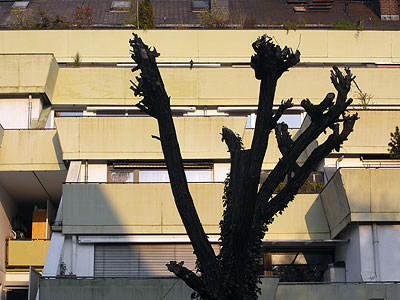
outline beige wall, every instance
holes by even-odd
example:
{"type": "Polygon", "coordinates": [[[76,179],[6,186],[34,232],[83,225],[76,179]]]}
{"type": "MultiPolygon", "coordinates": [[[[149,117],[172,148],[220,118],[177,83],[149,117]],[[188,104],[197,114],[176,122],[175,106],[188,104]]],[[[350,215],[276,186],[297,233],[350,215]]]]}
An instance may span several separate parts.
{"type": "MultiPolygon", "coordinates": [[[[17,98],[0,98],[0,122],[4,129],[27,129],[30,127],[29,120],[29,99],[27,94],[25,96],[17,98]]],[[[41,100],[37,97],[33,97],[31,100],[31,115],[30,120],[35,120],[39,119],[40,113],[42,109],[42,105],[41,100]]]]}
{"type": "Polygon", "coordinates": [[[55,170],[66,170],[62,160],[62,156],[57,134],[55,130],[5,130],[2,145],[0,149],[0,171],[18,171],[55,170]]]}
{"type": "MultiPolygon", "coordinates": [[[[63,233],[115,234],[185,234],[185,230],[182,224],[174,203],[169,184],[87,184],[64,184],[63,189],[63,233]]],[[[271,226],[266,236],[267,240],[310,239],[329,239],[329,230],[320,200],[316,199],[316,195],[303,194],[297,196],[295,201],[289,204],[283,215],[279,216],[271,226]]],[[[208,234],[219,234],[219,222],[222,216],[222,200],[223,184],[190,184],[189,186],[198,212],[203,225],[208,234]]]]}
{"type": "MultiPolygon", "coordinates": [[[[134,117],[130,118],[124,117],[97,118],[93,117],[71,118],[56,118],[56,124],[64,159],[163,159],[160,142],[150,136],[159,135],[157,122],[154,118],[146,117],[134,117]]],[[[246,118],[240,117],[178,117],[174,119],[183,159],[206,159],[229,158],[226,145],[221,140],[221,134],[222,126],[226,126],[239,133],[243,133],[245,126],[246,118]]]]}
{"type": "MultiPolygon", "coordinates": [[[[171,98],[171,105],[210,105],[258,105],[259,81],[254,78],[254,72],[250,67],[242,68],[216,68],[164,68],[160,69],[167,91],[171,98]]],[[[139,99],[134,97],[130,87],[130,80],[134,80],[138,73],[133,74],[129,68],[95,68],[84,67],[80,68],[63,68],[59,70],[57,80],[52,98],[52,103],[61,105],[74,104],[101,105],[135,105],[139,99]]],[[[295,104],[299,105],[302,99],[308,98],[314,103],[320,103],[327,93],[335,91],[330,81],[330,67],[311,68],[301,67],[295,67],[281,77],[278,83],[275,100],[275,104],[280,104],[282,99],[293,98],[295,104]]],[[[357,83],[363,91],[373,95],[371,104],[378,105],[388,105],[399,104],[398,84],[397,80],[400,76],[400,68],[357,68],[351,70],[357,77],[357,83]]],[[[357,90],[353,88],[348,97],[356,97],[357,90]]],[[[355,98],[354,104],[359,105],[360,101],[355,98]]]]}
{"type": "MultiPolygon", "coordinates": [[[[302,61],[317,62],[400,62],[400,33],[395,31],[359,31],[311,30],[299,30],[287,32],[283,30],[225,30],[221,31],[207,30],[148,30],[138,32],[144,41],[150,45],[155,46],[161,54],[159,61],[176,62],[188,62],[192,59],[196,62],[248,62],[253,52],[251,44],[259,36],[267,32],[271,36],[281,45],[287,45],[302,52],[302,61]]],[[[0,31],[0,53],[54,53],[58,62],[72,62],[75,54],[79,52],[85,62],[131,62],[128,43],[132,30],[65,30],[37,31],[33,30],[15,31],[0,31]]]]}
{"type": "Polygon", "coordinates": [[[400,169],[350,169],[345,169],[340,169],[333,177],[320,195],[323,203],[333,238],[350,222],[396,222],[400,221],[400,203],[397,198],[400,192],[400,169]]]}
{"type": "Polygon", "coordinates": [[[50,242],[49,240],[32,240],[34,241],[26,240],[8,240],[8,265],[16,267],[19,266],[44,266],[45,261],[50,242]]]}
{"type": "MultiPolygon", "coordinates": [[[[58,66],[53,55],[49,54],[43,55],[24,55],[19,51],[14,51],[17,55],[0,55],[0,93],[46,93],[51,97],[58,70],[58,66]]],[[[19,45],[33,46],[32,44],[22,43],[19,39],[19,45]]],[[[35,53],[32,48],[28,53],[35,53]]],[[[1,53],[11,53],[6,51],[7,52],[2,51],[1,53]]]]}
{"type": "MultiPolygon", "coordinates": [[[[347,141],[345,141],[340,150],[340,153],[345,154],[361,154],[377,153],[388,154],[388,144],[390,141],[390,133],[394,131],[396,126],[399,126],[400,115],[400,111],[390,111],[363,110],[357,112],[360,118],[360,119],[355,122],[354,130],[350,135],[347,141]]],[[[318,140],[320,144],[325,140],[328,135],[321,135],[318,140]]],[[[330,134],[332,130],[328,130],[327,133],[330,134]]],[[[354,114],[354,111],[350,112],[354,114]]]]}

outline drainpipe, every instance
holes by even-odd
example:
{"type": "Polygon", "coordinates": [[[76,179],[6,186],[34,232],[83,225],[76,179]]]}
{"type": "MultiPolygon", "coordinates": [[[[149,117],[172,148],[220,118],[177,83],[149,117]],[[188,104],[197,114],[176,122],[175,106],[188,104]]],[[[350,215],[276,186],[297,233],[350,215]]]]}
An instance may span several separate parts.
{"type": "Polygon", "coordinates": [[[76,235],[72,235],[72,248],[71,265],[71,272],[76,275],[76,266],[77,250],[76,252],[77,244],[77,237],[76,235]]]}
{"type": "Polygon", "coordinates": [[[32,116],[32,96],[33,95],[29,94],[28,112],[28,129],[30,128],[32,116]]]}
{"type": "Polygon", "coordinates": [[[372,226],[372,235],[373,241],[374,259],[374,264],[376,279],[376,281],[381,281],[380,270],[379,248],[379,243],[378,236],[377,227],[376,223],[373,223],[372,226]]]}
{"type": "Polygon", "coordinates": [[[85,164],[85,175],[84,179],[85,183],[88,183],[88,162],[86,159],[85,164]]]}

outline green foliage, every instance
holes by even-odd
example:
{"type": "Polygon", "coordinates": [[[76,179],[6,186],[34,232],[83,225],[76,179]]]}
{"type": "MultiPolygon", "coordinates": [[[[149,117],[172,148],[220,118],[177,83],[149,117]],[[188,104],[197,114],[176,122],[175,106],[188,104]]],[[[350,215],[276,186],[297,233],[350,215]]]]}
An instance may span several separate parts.
{"type": "Polygon", "coordinates": [[[380,19],[378,20],[373,19],[371,22],[372,28],[375,30],[382,30],[386,29],[386,27],[384,23],[380,19]]]}
{"type": "Polygon", "coordinates": [[[139,28],[142,29],[151,29],[155,28],[155,23],[154,18],[152,5],[150,1],[151,0],[141,0],[139,4],[138,10],[139,20],[139,28]]]}
{"type": "Polygon", "coordinates": [[[73,66],[78,67],[80,66],[82,61],[82,57],[80,55],[78,51],[73,58],[74,62],[73,60],[73,66]]]}
{"type": "Polygon", "coordinates": [[[340,18],[335,19],[332,23],[332,27],[335,29],[346,30],[355,30],[359,31],[363,30],[363,18],[361,17],[359,17],[356,23],[353,23],[351,20],[347,19],[338,19],[340,18]]]}
{"type": "Polygon", "coordinates": [[[289,21],[287,21],[283,23],[283,27],[286,31],[287,35],[288,34],[290,30],[296,31],[298,29],[297,24],[293,23],[289,21]]]}
{"type": "Polygon", "coordinates": [[[373,96],[372,94],[365,93],[360,90],[359,90],[355,93],[354,98],[357,100],[364,110],[367,109],[370,104],[372,104],[372,100],[373,96]]]}
{"type": "Polygon", "coordinates": [[[19,30],[24,29],[28,29],[32,28],[34,24],[34,20],[32,10],[30,9],[22,9],[16,8],[11,10],[11,20],[9,23],[9,27],[12,29],[17,29],[19,30]]]}
{"type": "Polygon", "coordinates": [[[255,28],[257,27],[257,23],[255,18],[250,17],[246,17],[244,21],[243,22],[243,28],[255,28]]]}
{"type": "Polygon", "coordinates": [[[244,276],[243,280],[240,286],[235,284],[235,266],[231,264],[234,262],[233,252],[234,242],[233,244],[232,232],[235,231],[237,224],[232,221],[234,208],[230,183],[230,176],[229,173],[225,182],[223,198],[223,208],[224,206],[223,218],[220,222],[221,236],[220,234],[221,250],[217,258],[222,272],[223,287],[224,295],[220,297],[216,296],[215,299],[234,299],[233,291],[241,289],[241,295],[246,295],[246,299],[251,300],[257,300],[261,290],[258,284],[260,281],[258,274],[259,262],[261,258],[261,241],[265,231],[267,230],[266,225],[261,225],[262,229],[258,228],[254,228],[249,234],[249,247],[248,247],[244,265],[245,269],[243,270],[244,276]]]}
{"type": "Polygon", "coordinates": [[[61,16],[57,14],[56,16],[52,17],[48,16],[44,11],[39,11],[38,15],[40,16],[39,20],[35,21],[32,10],[30,9],[12,9],[11,13],[12,19],[8,26],[12,29],[65,29],[70,27],[70,24],[65,21],[61,16]]]}
{"type": "Polygon", "coordinates": [[[78,23],[77,25],[87,27],[91,25],[93,21],[93,11],[90,5],[90,3],[89,3],[85,6],[84,4],[80,5],[78,5],[75,9],[75,19],[76,19],[78,23]]]}
{"type": "Polygon", "coordinates": [[[221,4],[219,4],[217,0],[212,0],[212,8],[213,9],[209,8],[199,13],[198,18],[201,26],[207,28],[222,28],[227,26],[229,22],[230,17],[229,13],[224,10],[221,4]]]}
{"type": "Polygon", "coordinates": [[[282,265],[274,267],[273,275],[279,277],[280,282],[319,282],[323,281],[323,270],[321,267],[313,265],[282,265]]]}
{"type": "Polygon", "coordinates": [[[33,27],[37,29],[65,29],[70,27],[70,24],[65,21],[61,16],[57,14],[55,17],[50,17],[43,11],[39,11],[40,20],[34,23],[33,27]]]}
{"type": "Polygon", "coordinates": [[[397,125],[393,133],[390,133],[391,140],[388,145],[390,147],[388,150],[390,154],[391,157],[396,159],[400,158],[400,133],[399,128],[397,125]]]}
{"type": "MultiPolygon", "coordinates": [[[[322,182],[306,180],[305,182],[299,190],[298,193],[301,194],[313,194],[320,193],[322,190],[324,186],[324,185],[322,182]]],[[[275,191],[275,193],[278,193],[286,186],[287,182],[281,182],[277,187],[275,191]]]]}

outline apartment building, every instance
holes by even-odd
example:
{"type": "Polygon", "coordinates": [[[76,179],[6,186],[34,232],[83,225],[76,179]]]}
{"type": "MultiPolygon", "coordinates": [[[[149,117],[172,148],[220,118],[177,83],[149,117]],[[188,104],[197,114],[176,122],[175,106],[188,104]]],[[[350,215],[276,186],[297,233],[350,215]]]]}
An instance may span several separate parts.
{"type": "MultiPolygon", "coordinates": [[[[171,260],[184,261],[189,268],[193,268],[195,259],[189,241],[174,204],[159,142],[150,136],[158,133],[156,121],[140,112],[134,105],[137,101],[129,88],[135,75],[131,73],[132,62],[129,56],[130,30],[66,30],[62,31],[0,31],[0,143],[1,239],[0,280],[3,299],[34,299],[37,295],[37,276],[42,273],[39,299],[54,299],[54,292],[65,291],[65,299],[80,298],[73,292],[90,280],[113,278],[151,278],[171,275],[164,266],[171,260]],[[77,284],[77,289],[66,288],[77,284]]],[[[329,77],[331,65],[351,66],[360,90],[370,96],[363,102],[357,87],[350,92],[355,101],[351,109],[360,113],[354,132],[338,153],[329,155],[312,174],[304,191],[271,226],[263,242],[263,257],[259,274],[279,276],[281,282],[384,282],[400,281],[399,260],[396,250],[400,245],[400,208],[398,199],[399,163],[388,156],[387,144],[400,116],[400,103],[397,84],[400,73],[399,33],[392,31],[299,31],[289,32],[276,30],[268,32],[279,44],[298,48],[302,54],[300,64],[282,76],[278,84],[275,101],[293,97],[295,105],[282,118],[289,126],[294,137],[307,126],[307,118],[299,103],[305,97],[318,104],[333,89],[329,77]]],[[[217,251],[224,181],[229,169],[229,154],[219,135],[223,125],[242,135],[245,146],[249,146],[255,122],[259,83],[249,65],[253,42],[264,30],[219,30],[150,30],[139,33],[147,44],[154,45],[161,54],[158,62],[171,103],[190,189],[205,230],[217,251]]],[[[271,135],[261,177],[263,181],[281,156],[271,135]]],[[[397,284],[378,286],[378,292],[372,292],[366,284],[358,286],[371,298],[382,299],[387,287],[398,292],[397,284]]],[[[278,291],[276,297],[288,297],[290,290],[275,280],[271,287],[278,291]]],[[[323,140],[323,136],[304,152],[304,158],[323,140]]]]}

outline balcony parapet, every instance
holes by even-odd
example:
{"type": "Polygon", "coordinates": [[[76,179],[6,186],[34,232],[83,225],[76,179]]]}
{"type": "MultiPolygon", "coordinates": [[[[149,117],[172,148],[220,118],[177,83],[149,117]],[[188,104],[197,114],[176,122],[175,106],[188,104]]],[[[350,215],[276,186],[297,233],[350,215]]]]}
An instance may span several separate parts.
{"type": "Polygon", "coordinates": [[[355,222],[379,222],[400,223],[400,203],[397,198],[400,192],[400,169],[383,169],[347,168],[345,169],[339,169],[331,179],[320,195],[324,207],[331,232],[332,239],[349,224],[355,222]]]}
{"type": "MultiPolygon", "coordinates": [[[[62,230],[64,234],[123,234],[127,235],[144,234],[186,234],[185,230],[175,206],[169,184],[155,184],[149,183],[145,184],[91,183],[69,183],[63,185],[63,223],[62,230]]],[[[317,199],[315,194],[301,194],[296,196],[296,200],[291,203],[283,215],[277,217],[274,223],[270,225],[266,239],[275,240],[320,240],[329,239],[329,230],[321,201],[317,199]]],[[[219,234],[219,225],[222,215],[222,196],[224,185],[220,183],[204,183],[198,184],[194,183],[189,185],[199,216],[207,234],[219,234]]]]}
{"type": "Polygon", "coordinates": [[[50,240],[7,240],[7,267],[27,267],[32,266],[39,267],[43,267],[45,262],[46,257],[50,242],[50,240]]]}

